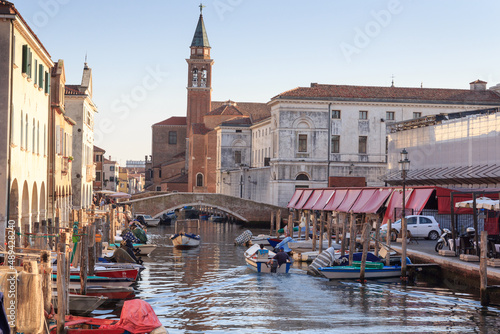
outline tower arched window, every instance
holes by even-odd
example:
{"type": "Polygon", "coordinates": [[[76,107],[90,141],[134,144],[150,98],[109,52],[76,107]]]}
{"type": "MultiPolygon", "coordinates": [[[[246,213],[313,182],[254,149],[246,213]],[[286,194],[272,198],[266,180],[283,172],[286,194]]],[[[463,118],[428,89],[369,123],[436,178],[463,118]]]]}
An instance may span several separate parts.
{"type": "Polygon", "coordinates": [[[307,174],[302,173],[298,175],[297,174],[296,180],[304,181],[308,181],[309,180],[309,176],[308,178],[307,174]]]}
{"type": "Polygon", "coordinates": [[[203,187],[203,174],[199,173],[198,173],[196,177],[196,186],[199,187],[203,187]]]}
{"type": "Polygon", "coordinates": [[[204,68],[201,72],[200,88],[201,87],[206,87],[207,79],[207,70],[205,69],[204,68]]]}
{"type": "Polygon", "coordinates": [[[198,87],[198,69],[196,68],[194,68],[192,72],[192,87],[198,87]]]}

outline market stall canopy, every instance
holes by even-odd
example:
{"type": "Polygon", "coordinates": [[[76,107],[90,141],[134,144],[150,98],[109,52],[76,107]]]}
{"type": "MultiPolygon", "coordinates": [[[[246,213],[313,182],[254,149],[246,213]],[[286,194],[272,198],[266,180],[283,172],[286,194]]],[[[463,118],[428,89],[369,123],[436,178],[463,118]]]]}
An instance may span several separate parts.
{"type": "Polygon", "coordinates": [[[329,211],[336,211],[337,207],[341,204],[344,199],[346,195],[348,190],[346,189],[338,189],[340,190],[336,190],[334,194],[324,208],[324,210],[329,211]]]}
{"type": "Polygon", "coordinates": [[[287,208],[294,208],[295,204],[297,203],[301,196],[303,192],[303,189],[297,189],[289,202],[289,205],[288,203],[287,208]]]}
{"type": "Polygon", "coordinates": [[[334,195],[335,194],[335,190],[330,190],[325,190],[323,191],[321,196],[317,201],[315,205],[314,205],[312,209],[315,210],[324,210],[325,207],[330,200],[334,195]]]}
{"type": "Polygon", "coordinates": [[[406,204],[406,208],[408,209],[412,209],[414,215],[419,215],[427,203],[430,197],[434,190],[434,188],[425,188],[423,189],[415,188],[411,194],[411,195],[406,204]]]}
{"type": "Polygon", "coordinates": [[[130,194],[121,192],[118,192],[108,195],[108,197],[115,198],[130,198],[131,196],[130,194]]]}
{"type": "MultiPolygon", "coordinates": [[[[388,204],[387,207],[383,221],[383,225],[384,224],[386,223],[388,219],[390,219],[394,221],[396,218],[400,218],[401,217],[396,217],[394,216],[394,212],[395,208],[400,208],[402,213],[402,204],[403,192],[402,188],[398,189],[395,189],[392,194],[388,204]]],[[[405,189],[405,198],[409,199],[412,192],[413,192],[413,188],[405,189]]]]}
{"type": "MultiPolygon", "coordinates": [[[[497,211],[500,210],[500,201],[498,200],[493,200],[489,198],[485,197],[479,197],[481,198],[476,198],[476,208],[479,209],[493,210],[497,211]]],[[[466,200],[468,201],[464,201],[456,203],[455,202],[455,207],[460,208],[473,208],[473,200],[466,200]]]]}
{"type": "Polygon", "coordinates": [[[309,210],[313,208],[316,203],[322,195],[323,194],[323,190],[314,190],[314,191],[302,209],[305,210],[309,210]]]}
{"type": "Polygon", "coordinates": [[[393,189],[381,188],[375,190],[373,194],[368,200],[359,210],[360,213],[369,213],[373,214],[377,212],[380,208],[386,201],[393,191],[393,189]]]}
{"type": "Polygon", "coordinates": [[[303,208],[303,207],[307,202],[307,201],[314,190],[312,190],[306,189],[308,190],[304,190],[300,199],[294,207],[294,208],[299,210],[303,208]]]}
{"type": "Polygon", "coordinates": [[[349,189],[344,199],[340,205],[335,211],[342,212],[349,212],[351,208],[357,199],[360,194],[362,190],[363,189],[349,189]]]}

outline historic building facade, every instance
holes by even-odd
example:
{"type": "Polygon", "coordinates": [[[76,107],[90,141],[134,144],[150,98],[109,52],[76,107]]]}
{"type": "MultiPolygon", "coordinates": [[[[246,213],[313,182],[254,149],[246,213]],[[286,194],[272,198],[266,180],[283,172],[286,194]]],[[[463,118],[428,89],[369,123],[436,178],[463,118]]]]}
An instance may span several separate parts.
{"type": "Polygon", "coordinates": [[[73,145],[72,150],[73,154],[72,169],[73,181],[72,183],[73,205],[74,209],[87,208],[92,204],[93,184],[95,177],[95,170],[93,149],[94,145],[94,118],[97,108],[92,99],[92,74],[91,70],[85,62],[82,77],[81,85],[66,85],[65,96],[67,114],[76,122],[73,132],[73,145]]]}
{"type": "MultiPolygon", "coordinates": [[[[0,192],[0,229],[4,231],[7,221],[12,220],[25,232],[30,231],[33,222],[38,222],[47,218],[47,188],[48,124],[50,109],[50,75],[53,64],[50,55],[11,2],[0,0],[0,13],[2,17],[0,24],[0,96],[0,188],[4,190],[0,192]]],[[[5,233],[0,233],[0,242],[4,242],[5,233]]]]}

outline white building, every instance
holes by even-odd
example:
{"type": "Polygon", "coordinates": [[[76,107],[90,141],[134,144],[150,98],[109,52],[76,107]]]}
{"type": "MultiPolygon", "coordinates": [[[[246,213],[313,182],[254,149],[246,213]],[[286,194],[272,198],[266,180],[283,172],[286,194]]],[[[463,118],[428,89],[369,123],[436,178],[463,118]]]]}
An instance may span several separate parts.
{"type": "Polygon", "coordinates": [[[81,85],[66,85],[65,102],[66,112],[76,123],[73,129],[73,146],[72,150],[74,159],[72,163],[72,173],[73,177],[72,184],[73,205],[74,209],[87,208],[92,204],[93,186],[93,181],[95,178],[95,169],[93,153],[94,141],[94,115],[98,110],[92,99],[92,75],[91,70],[85,62],[83,72],[81,85]]]}
{"type": "MultiPolygon", "coordinates": [[[[0,24],[0,93],[0,190],[0,230],[5,231],[7,218],[13,220],[17,226],[21,226],[23,232],[30,231],[33,223],[46,219],[47,199],[47,137],[50,106],[50,74],[53,63],[46,49],[24,20],[12,3],[4,1],[0,3],[0,12],[2,16],[0,24]]],[[[4,233],[0,233],[0,243],[4,243],[4,233]]]]}
{"type": "Polygon", "coordinates": [[[109,159],[103,158],[103,190],[117,191],[119,180],[119,165],[116,161],[112,161],[110,155],[109,159]]]}
{"type": "Polygon", "coordinates": [[[388,174],[385,180],[392,185],[401,184],[401,176],[398,169],[399,153],[405,148],[409,154],[410,169],[407,175],[407,185],[439,185],[444,187],[465,188],[500,188],[500,108],[492,108],[472,111],[463,113],[443,114],[412,121],[400,122],[393,125],[389,132],[388,174]]]}

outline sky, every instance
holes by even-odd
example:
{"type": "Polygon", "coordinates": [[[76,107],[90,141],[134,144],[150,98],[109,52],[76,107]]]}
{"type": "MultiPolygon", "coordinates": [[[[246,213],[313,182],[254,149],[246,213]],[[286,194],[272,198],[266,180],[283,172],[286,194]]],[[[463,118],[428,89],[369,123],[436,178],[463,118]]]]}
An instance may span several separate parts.
{"type": "MultiPolygon", "coordinates": [[[[204,0],[203,16],[214,62],[212,80],[212,100],[221,101],[230,99],[239,102],[268,102],[273,96],[296,87],[307,87],[312,83],[377,86],[390,86],[392,79],[397,87],[453,88],[469,89],[469,82],[479,79],[487,81],[489,87],[500,83],[500,46],[497,25],[500,1],[496,0],[382,0],[317,0],[313,1],[283,0],[204,0]]],[[[99,108],[95,118],[95,144],[123,166],[127,160],[142,160],[151,153],[151,125],[173,116],[186,116],[187,57],[199,16],[199,1],[191,0],[11,0],[51,55],[52,60],[64,59],[67,84],[80,84],[86,55],[93,77],[93,100],[99,108]]]]}

